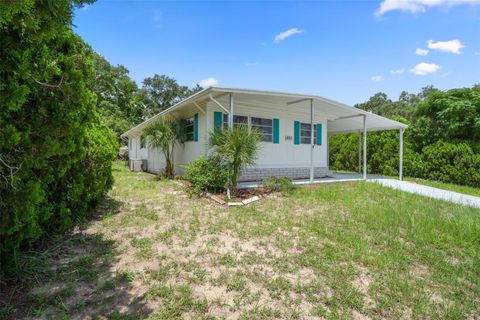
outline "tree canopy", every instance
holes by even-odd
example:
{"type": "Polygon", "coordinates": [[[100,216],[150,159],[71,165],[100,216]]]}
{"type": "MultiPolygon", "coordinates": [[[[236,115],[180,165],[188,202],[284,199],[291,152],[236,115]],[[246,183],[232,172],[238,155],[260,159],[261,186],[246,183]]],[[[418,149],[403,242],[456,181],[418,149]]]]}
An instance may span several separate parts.
{"type": "Polygon", "coordinates": [[[90,87],[97,97],[97,105],[103,121],[116,135],[121,143],[119,136],[133,126],[141,122],[144,117],[142,105],[139,100],[137,83],[130,78],[128,69],[121,65],[114,66],[101,56],[92,50],[93,60],[93,65],[95,72],[90,82],[90,87]]]}
{"type": "Polygon", "coordinates": [[[172,106],[178,102],[195,93],[202,89],[198,84],[192,88],[180,84],[174,79],[165,75],[160,75],[156,74],[152,77],[145,78],[140,89],[129,75],[129,71],[126,67],[121,65],[113,66],[104,58],[92,50],[93,60],[95,73],[90,82],[91,89],[97,96],[97,105],[103,121],[116,135],[119,142],[126,143],[119,138],[121,134],[130,128],[139,123],[172,106]]]}
{"type": "Polygon", "coordinates": [[[140,100],[143,105],[144,111],[144,117],[149,118],[158,113],[170,107],[191,95],[203,89],[197,84],[194,88],[190,88],[187,86],[181,85],[174,79],[165,75],[160,75],[156,74],[152,77],[144,78],[142,89],[139,92],[140,100]]]}

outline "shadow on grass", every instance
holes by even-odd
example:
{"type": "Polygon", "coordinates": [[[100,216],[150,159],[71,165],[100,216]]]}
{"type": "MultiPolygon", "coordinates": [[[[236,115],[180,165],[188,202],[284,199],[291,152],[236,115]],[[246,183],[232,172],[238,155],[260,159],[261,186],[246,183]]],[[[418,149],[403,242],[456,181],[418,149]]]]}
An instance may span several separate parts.
{"type": "MultiPolygon", "coordinates": [[[[116,270],[115,266],[118,261],[118,250],[117,245],[114,241],[106,239],[101,234],[88,234],[81,229],[65,235],[51,238],[38,245],[34,251],[25,252],[20,255],[18,268],[8,277],[0,280],[0,319],[45,318],[66,318],[71,319],[98,318],[107,317],[117,319],[135,319],[144,317],[152,312],[145,302],[144,296],[138,294],[133,285],[135,274],[131,272],[116,270]]],[[[101,201],[92,219],[101,219],[104,215],[119,214],[123,203],[111,198],[107,197],[101,201]]]]}

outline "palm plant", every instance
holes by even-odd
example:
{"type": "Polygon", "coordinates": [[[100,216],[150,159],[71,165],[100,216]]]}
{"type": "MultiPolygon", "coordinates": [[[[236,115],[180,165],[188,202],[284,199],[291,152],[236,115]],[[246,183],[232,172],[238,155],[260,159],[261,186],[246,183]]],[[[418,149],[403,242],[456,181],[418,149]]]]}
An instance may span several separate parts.
{"type": "Polygon", "coordinates": [[[145,130],[144,128],[144,133],[147,137],[149,148],[159,148],[162,152],[165,158],[166,163],[164,171],[166,177],[173,178],[175,174],[174,169],[174,151],[175,145],[180,144],[184,142],[184,134],[181,123],[170,118],[164,117],[149,125],[145,130]]]}
{"type": "Polygon", "coordinates": [[[234,194],[236,194],[237,181],[242,169],[254,164],[260,147],[261,136],[259,132],[255,130],[249,131],[247,126],[243,125],[235,125],[232,130],[215,130],[210,133],[209,145],[212,147],[212,152],[214,156],[217,156],[224,161],[227,166],[229,176],[227,189],[230,197],[230,191],[234,194]]]}

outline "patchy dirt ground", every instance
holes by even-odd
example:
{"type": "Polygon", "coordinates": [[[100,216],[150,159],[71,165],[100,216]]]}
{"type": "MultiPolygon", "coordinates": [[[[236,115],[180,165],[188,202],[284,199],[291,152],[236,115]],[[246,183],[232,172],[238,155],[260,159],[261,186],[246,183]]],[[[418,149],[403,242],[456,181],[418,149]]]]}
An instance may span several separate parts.
{"type": "Polygon", "coordinates": [[[379,186],[360,184],[333,185],[300,189],[291,196],[269,195],[257,204],[239,208],[225,208],[203,198],[189,197],[179,185],[148,174],[128,172],[121,164],[115,164],[116,185],[98,209],[95,218],[83,227],[46,245],[41,254],[33,255],[35,270],[28,285],[11,286],[4,292],[10,296],[2,309],[7,318],[130,319],[214,318],[237,319],[256,319],[285,318],[308,319],[341,318],[358,319],[381,318],[441,318],[448,315],[454,318],[477,318],[479,312],[478,245],[474,232],[480,230],[478,211],[384,189],[379,186]],[[450,239],[446,235],[460,230],[464,234],[450,239]],[[459,220],[451,224],[452,212],[459,220]]]}

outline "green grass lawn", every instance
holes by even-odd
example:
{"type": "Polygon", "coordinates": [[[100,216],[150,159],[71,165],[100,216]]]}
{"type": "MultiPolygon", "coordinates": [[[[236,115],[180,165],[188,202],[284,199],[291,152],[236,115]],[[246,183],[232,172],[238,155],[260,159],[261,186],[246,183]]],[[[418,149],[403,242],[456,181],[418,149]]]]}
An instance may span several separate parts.
{"type": "Polygon", "coordinates": [[[42,253],[32,254],[24,258],[32,273],[21,295],[14,295],[9,304],[9,316],[13,318],[32,317],[114,319],[230,318],[249,319],[352,319],[397,319],[401,318],[474,319],[480,314],[480,210],[452,204],[398,191],[362,181],[301,187],[290,196],[272,195],[253,205],[233,208],[220,207],[203,198],[189,197],[176,182],[157,179],[150,174],[130,172],[117,162],[114,169],[116,183],[93,220],[70,235],[52,240],[42,253]]]}

